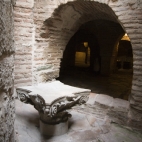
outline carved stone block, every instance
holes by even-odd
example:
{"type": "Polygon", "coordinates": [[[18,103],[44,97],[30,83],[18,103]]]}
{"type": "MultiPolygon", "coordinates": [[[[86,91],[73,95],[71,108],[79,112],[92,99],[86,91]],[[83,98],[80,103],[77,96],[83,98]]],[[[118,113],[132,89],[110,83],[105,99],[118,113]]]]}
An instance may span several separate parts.
{"type": "MultiPolygon", "coordinates": [[[[58,81],[54,81],[52,82],[43,83],[36,85],[38,86],[30,86],[20,87],[16,89],[18,96],[21,101],[25,103],[28,103],[34,106],[36,110],[38,110],[40,117],[40,121],[42,125],[41,131],[42,130],[47,128],[43,128],[43,124],[50,126],[51,125],[59,125],[57,124],[63,123],[64,126],[68,120],[69,117],[71,117],[71,113],[70,115],[66,110],[67,110],[76,105],[80,105],[86,103],[89,97],[89,95],[91,90],[74,87],[67,85],[64,84],[58,81]]],[[[55,126],[53,127],[57,127],[59,126],[55,126]]]]}

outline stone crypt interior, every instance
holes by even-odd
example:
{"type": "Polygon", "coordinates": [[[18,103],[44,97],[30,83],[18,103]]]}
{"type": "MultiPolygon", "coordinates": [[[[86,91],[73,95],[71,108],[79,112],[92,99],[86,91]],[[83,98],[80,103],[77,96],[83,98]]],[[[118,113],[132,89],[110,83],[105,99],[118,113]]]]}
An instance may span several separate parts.
{"type": "Polygon", "coordinates": [[[133,61],[132,48],[130,40],[126,33],[125,35],[121,25],[108,21],[100,20],[92,21],[88,22],[81,26],[79,30],[75,33],[68,43],[63,54],[63,58],[61,60],[61,65],[59,78],[57,79],[66,84],[83,88],[90,88],[92,93],[106,94],[115,98],[119,98],[127,100],[130,93],[131,88],[132,78],[133,70],[132,72],[133,61]],[[111,59],[109,63],[104,60],[104,55],[111,59]],[[118,38],[115,44],[114,37],[117,34],[118,38]],[[108,46],[112,46],[111,52],[106,48],[111,48],[108,46]],[[99,37],[99,42],[98,40],[96,37],[99,37]],[[100,47],[104,43],[106,44],[100,47]],[[105,30],[105,35],[103,34],[105,30]],[[107,34],[107,39],[105,38],[107,34]],[[108,39],[109,35],[111,37],[108,39]],[[120,33],[117,32],[120,31],[120,33]]]}
{"type": "Polygon", "coordinates": [[[142,34],[141,30],[142,26],[141,22],[142,8],[142,2],[139,0],[24,0],[1,0],[0,5],[1,9],[0,14],[1,27],[0,25],[0,66],[0,84],[1,88],[0,95],[0,142],[94,142],[142,142],[142,89],[141,85],[142,79],[142,63],[141,59],[142,51],[142,34]]]}

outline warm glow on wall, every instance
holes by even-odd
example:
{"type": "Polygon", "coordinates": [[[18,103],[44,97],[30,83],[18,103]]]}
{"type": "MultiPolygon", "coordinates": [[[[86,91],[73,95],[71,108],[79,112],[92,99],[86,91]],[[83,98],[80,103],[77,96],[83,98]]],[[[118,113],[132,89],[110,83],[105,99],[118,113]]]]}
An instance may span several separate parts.
{"type": "Polygon", "coordinates": [[[121,40],[126,40],[130,41],[130,39],[128,35],[127,34],[126,32],[124,36],[123,36],[121,40]]]}
{"type": "Polygon", "coordinates": [[[87,47],[88,47],[88,42],[84,42],[84,46],[87,47]]]}
{"type": "Polygon", "coordinates": [[[81,45],[80,44],[82,50],[78,51],[80,50],[76,51],[75,56],[75,64],[76,66],[87,67],[90,65],[90,48],[88,46],[88,42],[82,42],[81,45]],[[83,47],[82,45],[83,43],[83,47]]]}

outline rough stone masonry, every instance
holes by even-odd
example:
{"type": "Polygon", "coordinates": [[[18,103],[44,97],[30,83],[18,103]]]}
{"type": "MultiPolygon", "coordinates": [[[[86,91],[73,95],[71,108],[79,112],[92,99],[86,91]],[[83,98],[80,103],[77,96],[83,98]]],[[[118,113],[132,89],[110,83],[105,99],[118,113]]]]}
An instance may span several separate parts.
{"type": "Polygon", "coordinates": [[[14,125],[15,113],[14,98],[13,94],[14,84],[14,77],[13,73],[14,67],[14,46],[13,21],[13,7],[14,1],[6,0],[1,0],[0,3],[0,142],[14,142],[14,125]]]}

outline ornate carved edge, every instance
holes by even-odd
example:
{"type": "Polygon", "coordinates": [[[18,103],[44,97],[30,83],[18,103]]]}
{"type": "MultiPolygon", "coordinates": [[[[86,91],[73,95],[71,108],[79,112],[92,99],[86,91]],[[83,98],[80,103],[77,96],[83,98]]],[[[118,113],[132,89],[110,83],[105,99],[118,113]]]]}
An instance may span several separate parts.
{"type": "Polygon", "coordinates": [[[66,121],[71,116],[66,110],[71,108],[72,107],[76,105],[80,105],[86,103],[88,101],[89,97],[88,95],[76,96],[70,97],[66,96],[58,98],[55,100],[50,104],[46,104],[45,101],[42,96],[38,95],[39,94],[33,95],[29,95],[30,91],[20,89],[16,89],[18,96],[19,100],[25,103],[27,103],[33,105],[39,112],[41,121],[48,123],[52,123],[55,124],[66,121]]]}

